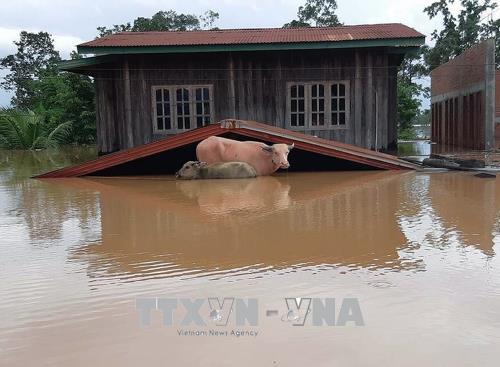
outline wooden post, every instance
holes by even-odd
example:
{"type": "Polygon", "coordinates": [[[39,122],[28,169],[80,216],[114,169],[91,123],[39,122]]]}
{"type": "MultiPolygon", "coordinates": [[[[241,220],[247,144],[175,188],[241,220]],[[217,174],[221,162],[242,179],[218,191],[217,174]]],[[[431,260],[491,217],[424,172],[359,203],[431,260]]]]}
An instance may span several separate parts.
{"type": "Polygon", "coordinates": [[[354,122],[354,126],[352,127],[354,131],[354,144],[358,146],[362,146],[362,141],[361,137],[362,131],[362,126],[361,128],[362,120],[363,107],[362,100],[362,83],[361,58],[360,51],[356,49],[355,54],[355,70],[354,93],[354,119],[350,120],[354,122]]]}
{"type": "MultiPolygon", "coordinates": [[[[366,127],[365,132],[366,140],[365,147],[369,149],[377,149],[376,144],[374,141],[373,136],[374,125],[373,120],[373,95],[375,95],[375,115],[377,112],[377,105],[376,107],[377,100],[376,91],[373,85],[373,65],[374,61],[371,53],[367,53],[367,76],[366,107],[365,111],[366,121],[366,127]]],[[[377,116],[375,116],[375,120],[377,120],[377,116]]]]}
{"type": "Polygon", "coordinates": [[[226,116],[229,118],[237,118],[236,113],[236,106],[235,85],[234,64],[232,53],[229,53],[229,84],[230,110],[230,116],[226,116]]]}
{"type": "Polygon", "coordinates": [[[131,104],[130,81],[130,76],[128,60],[125,58],[123,65],[124,92],[124,101],[125,123],[125,139],[124,144],[125,142],[127,148],[130,148],[134,146],[132,121],[131,104]]]}

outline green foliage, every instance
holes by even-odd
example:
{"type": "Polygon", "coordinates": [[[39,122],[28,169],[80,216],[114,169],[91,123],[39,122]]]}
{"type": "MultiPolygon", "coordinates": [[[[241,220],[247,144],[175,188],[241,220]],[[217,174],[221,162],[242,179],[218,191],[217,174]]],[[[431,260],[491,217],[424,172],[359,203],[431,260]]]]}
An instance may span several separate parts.
{"type": "Polygon", "coordinates": [[[40,78],[56,74],[57,63],[61,60],[59,54],[54,48],[53,41],[51,37],[48,33],[44,32],[33,33],[21,31],[19,41],[13,42],[17,47],[17,51],[14,55],[9,55],[0,60],[0,66],[10,70],[10,72],[0,84],[4,89],[14,91],[14,95],[12,102],[14,106],[22,108],[30,108],[33,104],[34,93],[33,84],[40,78]]]}
{"type": "Polygon", "coordinates": [[[497,66],[500,65],[500,19],[494,20],[487,16],[497,7],[497,3],[490,0],[460,0],[461,9],[456,16],[452,11],[451,7],[455,0],[439,0],[424,9],[430,19],[440,15],[443,20],[443,27],[440,31],[436,30],[432,33],[432,39],[435,40],[435,46],[428,49],[424,56],[426,66],[429,71],[457,56],[466,50],[482,40],[490,38],[496,38],[496,48],[497,66]]]}
{"type": "Polygon", "coordinates": [[[306,0],[306,3],[298,8],[297,19],[285,24],[283,27],[284,28],[311,27],[309,26],[323,27],[327,26],[330,27],[342,25],[335,13],[337,6],[336,0],[306,0]]]}
{"type": "Polygon", "coordinates": [[[419,115],[416,117],[415,122],[416,123],[422,125],[430,125],[430,121],[431,117],[430,113],[430,109],[427,109],[420,111],[419,115]]]}
{"type": "Polygon", "coordinates": [[[71,122],[67,122],[61,123],[54,127],[50,127],[42,114],[29,110],[24,111],[13,109],[0,109],[0,147],[10,149],[23,149],[30,150],[52,148],[66,142],[71,132],[71,122]]]}
{"type": "Polygon", "coordinates": [[[34,94],[33,103],[33,108],[42,113],[47,119],[47,124],[51,127],[55,127],[62,121],[73,121],[72,125],[71,138],[69,142],[80,144],[91,144],[95,142],[96,135],[95,116],[94,90],[93,81],[87,76],[66,72],[61,72],[50,77],[42,78],[33,85],[34,94]]]}
{"type": "Polygon", "coordinates": [[[428,50],[427,46],[423,46],[416,55],[406,57],[401,64],[398,73],[397,94],[398,98],[397,109],[398,138],[405,140],[417,138],[413,126],[415,120],[420,113],[421,103],[421,98],[429,96],[429,89],[422,86],[417,80],[426,74],[427,70],[423,62],[423,54],[428,50]]]}
{"type": "Polygon", "coordinates": [[[218,13],[211,10],[206,11],[203,15],[198,16],[191,14],[178,13],[173,10],[169,10],[167,11],[159,11],[150,18],[143,17],[139,17],[134,20],[133,25],[129,22],[124,24],[114,25],[110,28],[104,27],[98,27],[97,29],[100,37],[106,36],[114,33],[126,31],[138,32],[155,31],[182,31],[204,29],[210,29],[219,17],[218,13]]]}
{"type": "Polygon", "coordinates": [[[211,10],[207,10],[204,14],[199,16],[199,19],[201,24],[201,28],[204,29],[218,29],[215,27],[216,28],[213,27],[215,23],[219,18],[219,13],[211,10]]]}
{"type": "Polygon", "coordinates": [[[418,97],[421,92],[421,86],[415,83],[413,83],[400,76],[398,79],[397,98],[398,96],[397,105],[398,139],[409,139],[414,137],[415,133],[413,128],[413,124],[416,117],[419,114],[421,105],[421,101],[418,97]]]}
{"type": "Polygon", "coordinates": [[[428,70],[427,69],[424,60],[424,55],[429,51],[429,46],[424,45],[413,55],[407,55],[403,60],[399,68],[398,72],[398,76],[409,83],[411,83],[427,75],[428,70]]]}
{"type": "Polygon", "coordinates": [[[402,141],[415,140],[418,138],[417,132],[413,126],[409,127],[411,128],[403,129],[399,129],[398,127],[398,140],[402,141]]]}
{"type": "MultiPolygon", "coordinates": [[[[29,109],[43,116],[44,126],[48,129],[55,129],[66,121],[72,121],[70,134],[67,138],[67,143],[92,144],[96,138],[95,123],[94,93],[93,82],[89,77],[76,74],[58,71],[57,65],[60,60],[59,53],[54,50],[53,41],[47,32],[31,33],[23,31],[20,35],[20,40],[14,43],[18,46],[16,54],[8,56],[1,60],[2,65],[8,67],[10,71],[2,85],[6,89],[14,90],[15,94],[11,102],[16,109],[23,110],[29,109]]],[[[72,58],[79,57],[76,53],[72,53],[72,58]]]]}

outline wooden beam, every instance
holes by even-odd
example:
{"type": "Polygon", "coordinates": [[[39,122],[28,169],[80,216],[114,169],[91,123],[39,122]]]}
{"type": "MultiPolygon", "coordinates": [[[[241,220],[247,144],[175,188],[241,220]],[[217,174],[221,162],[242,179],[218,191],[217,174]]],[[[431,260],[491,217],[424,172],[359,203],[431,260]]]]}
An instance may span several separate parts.
{"type": "Polygon", "coordinates": [[[129,64],[127,59],[125,58],[123,62],[123,71],[124,93],[124,102],[125,122],[125,126],[124,133],[125,131],[124,141],[126,148],[130,148],[134,146],[133,132],[132,119],[131,94],[130,89],[130,77],[129,64]]]}

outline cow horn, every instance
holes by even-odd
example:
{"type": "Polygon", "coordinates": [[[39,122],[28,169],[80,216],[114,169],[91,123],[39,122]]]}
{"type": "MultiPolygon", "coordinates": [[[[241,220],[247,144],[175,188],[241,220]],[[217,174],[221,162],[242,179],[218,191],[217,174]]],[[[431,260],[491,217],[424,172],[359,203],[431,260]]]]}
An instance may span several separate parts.
{"type": "Polygon", "coordinates": [[[291,151],[294,147],[294,143],[290,144],[292,145],[288,145],[288,150],[291,151]]]}
{"type": "Polygon", "coordinates": [[[265,145],[261,147],[263,148],[262,149],[267,152],[271,152],[269,153],[273,152],[273,147],[271,146],[265,145]]]}

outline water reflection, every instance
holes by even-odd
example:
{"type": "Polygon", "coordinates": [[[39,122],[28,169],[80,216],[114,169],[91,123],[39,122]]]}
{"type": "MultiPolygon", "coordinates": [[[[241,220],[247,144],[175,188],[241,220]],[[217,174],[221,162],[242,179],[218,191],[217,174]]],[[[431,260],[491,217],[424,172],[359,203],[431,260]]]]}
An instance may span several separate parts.
{"type": "Polygon", "coordinates": [[[272,208],[275,210],[286,209],[291,203],[289,195],[290,187],[289,183],[283,183],[279,180],[273,177],[260,177],[256,179],[244,180],[204,181],[197,180],[191,181],[176,181],[176,188],[185,198],[195,200],[198,205],[199,210],[204,213],[214,215],[223,215],[233,213],[239,213],[240,215],[245,212],[251,215],[255,215],[259,212],[269,212],[272,208]]]}
{"type": "Polygon", "coordinates": [[[418,222],[433,246],[444,246],[451,241],[477,247],[487,254],[493,254],[494,231],[498,229],[498,196],[500,191],[495,180],[482,180],[461,173],[421,175],[385,172],[316,174],[313,181],[310,174],[296,174],[283,177],[265,177],[254,180],[201,181],[181,182],[166,180],[85,179],[66,181],[64,185],[97,191],[100,195],[102,240],[76,249],[71,253],[74,258],[89,261],[89,276],[113,276],[129,274],[128,280],[147,276],[214,275],[251,268],[253,273],[279,269],[314,265],[393,270],[421,270],[426,268],[422,258],[412,255],[414,247],[423,244],[414,237],[418,222]],[[433,215],[430,223],[424,221],[430,211],[433,215]],[[403,224],[413,218],[409,231],[403,224]]]}
{"type": "Polygon", "coordinates": [[[29,179],[30,176],[56,168],[67,166],[82,161],[91,159],[95,157],[95,149],[81,148],[63,148],[57,151],[0,151],[0,194],[5,210],[9,213],[9,217],[22,219],[30,239],[34,243],[48,243],[62,237],[61,232],[64,223],[70,220],[77,220],[81,228],[88,228],[93,226],[95,222],[99,220],[99,204],[97,195],[75,195],[74,190],[63,185],[54,185],[40,181],[29,179]]]}
{"type": "Polygon", "coordinates": [[[432,145],[431,145],[430,141],[424,140],[418,140],[414,141],[402,142],[398,143],[398,156],[406,157],[409,156],[423,157],[422,159],[431,154],[431,149],[432,145]]]}
{"type": "Polygon", "coordinates": [[[410,220],[412,224],[408,229],[407,237],[415,240],[415,234],[421,243],[425,238],[435,247],[447,246],[453,243],[458,243],[464,246],[475,246],[488,255],[492,255],[499,226],[500,198],[500,187],[497,179],[479,179],[470,174],[456,173],[417,175],[414,180],[405,183],[403,191],[407,192],[408,202],[414,202],[413,209],[418,208],[418,212],[411,212],[406,205],[400,212],[401,220],[410,220]]]}
{"type": "Polygon", "coordinates": [[[130,273],[142,278],[152,272],[155,277],[177,275],[184,272],[203,275],[224,273],[232,269],[253,268],[252,272],[308,265],[344,265],[356,268],[414,269],[420,262],[400,261],[397,249],[405,245],[406,240],[398,225],[396,214],[402,197],[396,194],[405,175],[389,172],[347,173],[316,173],[313,181],[310,174],[296,174],[285,177],[263,177],[256,180],[179,182],[163,180],[86,179],[65,181],[65,185],[99,191],[101,203],[102,241],[77,248],[71,253],[74,258],[90,262],[89,275],[102,276],[103,269],[116,275],[130,273]]]}

